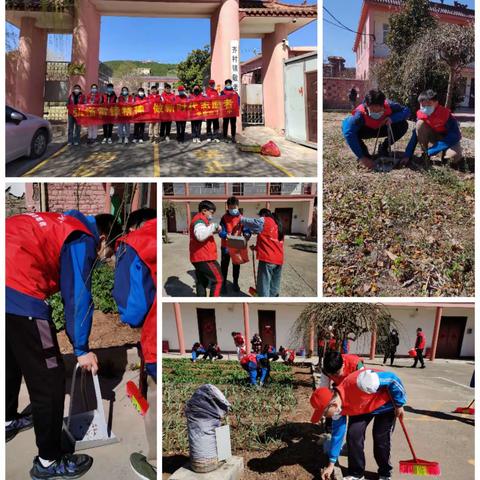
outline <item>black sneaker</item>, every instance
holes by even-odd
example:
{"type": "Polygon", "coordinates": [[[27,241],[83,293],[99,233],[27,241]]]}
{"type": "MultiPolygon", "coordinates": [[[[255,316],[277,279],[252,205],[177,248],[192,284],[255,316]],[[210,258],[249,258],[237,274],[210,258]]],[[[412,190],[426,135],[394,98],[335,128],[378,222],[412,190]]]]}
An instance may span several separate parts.
{"type": "Polygon", "coordinates": [[[20,416],[12,421],[11,424],[5,427],[6,433],[6,442],[8,442],[14,438],[18,433],[29,429],[33,427],[33,418],[31,414],[29,415],[20,416]]]}
{"type": "Polygon", "coordinates": [[[34,458],[33,466],[30,471],[30,475],[33,480],[68,479],[74,479],[79,478],[85,474],[91,467],[93,463],[93,458],[84,454],[66,454],[49,466],[47,467],[43,467],[38,457],[34,458]]]}

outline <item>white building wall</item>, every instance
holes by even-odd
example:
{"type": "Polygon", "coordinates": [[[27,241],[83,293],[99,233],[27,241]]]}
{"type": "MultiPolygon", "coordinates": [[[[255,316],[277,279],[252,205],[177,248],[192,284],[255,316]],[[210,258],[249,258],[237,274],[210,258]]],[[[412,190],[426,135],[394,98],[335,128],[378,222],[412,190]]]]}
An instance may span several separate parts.
{"type": "MultiPolygon", "coordinates": [[[[292,223],[292,234],[308,235],[308,219],[309,201],[291,202],[287,201],[270,201],[270,208],[273,213],[276,208],[293,208],[292,223]]],[[[186,208],[186,203],[175,202],[176,227],[178,232],[186,231],[188,227],[186,208]]],[[[243,210],[243,215],[251,217],[257,217],[259,210],[266,207],[266,201],[250,202],[242,202],[240,197],[240,206],[243,210]]],[[[214,216],[214,221],[219,222],[224,213],[224,201],[220,202],[215,202],[217,206],[217,211],[214,216]]],[[[191,202],[190,205],[192,213],[196,211],[197,206],[197,202],[191,202]]]]}
{"type": "MultiPolygon", "coordinates": [[[[218,303],[214,304],[183,303],[181,307],[186,348],[189,349],[199,338],[196,308],[215,308],[216,312],[217,339],[220,346],[224,351],[232,351],[231,331],[244,331],[243,320],[243,305],[239,303],[231,304],[218,303]]],[[[431,347],[436,307],[391,307],[389,311],[393,317],[399,324],[400,344],[397,350],[397,355],[407,355],[409,349],[414,346],[417,327],[422,327],[427,339],[427,348],[431,347]]],[[[292,327],[305,305],[300,303],[292,304],[269,304],[255,303],[249,305],[250,319],[250,330],[251,336],[258,331],[258,310],[276,310],[276,330],[277,348],[281,345],[298,348],[305,345],[294,344],[291,332],[292,327]]],[[[442,316],[467,316],[467,322],[461,352],[461,357],[474,357],[474,310],[466,308],[443,308],[442,316]]],[[[163,304],[163,327],[162,340],[168,340],[171,350],[179,350],[173,304],[163,304]]],[[[351,342],[351,352],[363,355],[368,355],[370,346],[370,334],[359,339],[355,342],[351,342]]]]}

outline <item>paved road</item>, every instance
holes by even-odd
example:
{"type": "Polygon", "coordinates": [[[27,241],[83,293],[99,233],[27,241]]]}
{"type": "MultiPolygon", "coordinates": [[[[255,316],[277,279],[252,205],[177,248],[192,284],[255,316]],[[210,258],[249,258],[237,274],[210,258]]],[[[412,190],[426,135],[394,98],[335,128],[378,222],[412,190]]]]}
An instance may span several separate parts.
{"type": "MultiPolygon", "coordinates": [[[[285,262],[282,273],[280,296],[287,297],[311,297],[316,296],[317,288],[317,246],[316,242],[306,241],[303,237],[293,236],[287,236],[285,240],[285,262]]],[[[169,296],[195,296],[195,273],[188,256],[188,235],[169,233],[169,243],[163,245],[163,277],[164,293],[169,296]]],[[[232,276],[232,266],[230,266],[228,280],[228,296],[246,297],[250,286],[254,285],[252,266],[251,261],[241,266],[239,283],[242,291],[236,294],[231,288],[232,276]]]]}
{"type": "Polygon", "coordinates": [[[222,176],[237,177],[241,176],[258,177],[268,176],[273,177],[316,176],[317,167],[316,150],[289,142],[281,137],[273,138],[279,145],[282,155],[277,158],[241,151],[238,143],[251,144],[261,144],[270,138],[269,131],[252,132],[247,135],[239,135],[237,144],[227,143],[208,143],[204,141],[200,144],[193,143],[189,140],[181,144],[177,142],[172,133],[172,141],[153,144],[147,141],[142,144],[120,144],[104,145],[97,143],[92,146],[87,145],[84,138],[80,146],[67,146],[64,142],[58,141],[50,146],[42,158],[35,160],[24,158],[9,163],[6,169],[7,177],[35,176],[44,177],[101,177],[105,176],[120,177],[191,177],[222,176]]]}

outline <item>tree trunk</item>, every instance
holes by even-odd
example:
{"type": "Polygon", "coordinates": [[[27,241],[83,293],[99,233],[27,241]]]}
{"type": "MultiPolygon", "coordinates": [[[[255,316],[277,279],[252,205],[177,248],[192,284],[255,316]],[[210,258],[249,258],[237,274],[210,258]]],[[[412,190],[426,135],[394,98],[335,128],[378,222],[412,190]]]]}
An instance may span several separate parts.
{"type": "Polygon", "coordinates": [[[448,86],[447,93],[446,102],[445,106],[450,109],[452,108],[453,93],[454,87],[454,82],[455,78],[454,69],[453,67],[450,67],[449,74],[448,86]]]}

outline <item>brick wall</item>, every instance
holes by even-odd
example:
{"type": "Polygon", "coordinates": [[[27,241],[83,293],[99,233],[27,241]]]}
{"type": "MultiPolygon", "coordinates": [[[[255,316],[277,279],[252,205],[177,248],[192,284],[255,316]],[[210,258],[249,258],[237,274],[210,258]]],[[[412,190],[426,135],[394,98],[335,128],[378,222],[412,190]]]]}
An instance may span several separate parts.
{"type": "MultiPolygon", "coordinates": [[[[76,209],[87,215],[103,213],[105,208],[105,183],[48,183],[46,191],[47,197],[48,211],[55,212],[63,212],[70,209],[76,209]]],[[[27,209],[31,211],[41,211],[40,205],[39,184],[37,183],[27,188],[27,209]]]]}
{"type": "Polygon", "coordinates": [[[348,97],[350,90],[354,87],[358,91],[357,103],[360,103],[363,99],[370,86],[369,81],[343,78],[323,78],[323,109],[341,109],[350,110],[351,106],[348,97]]]}

